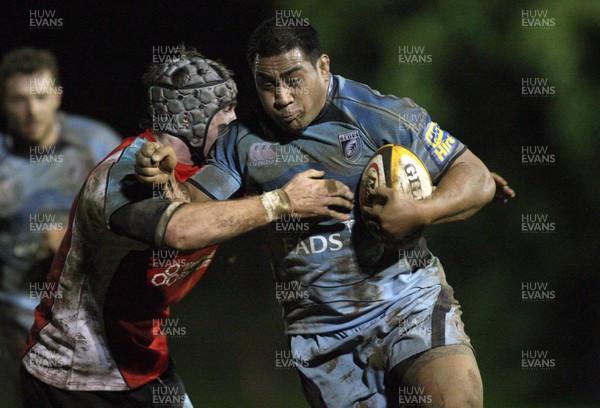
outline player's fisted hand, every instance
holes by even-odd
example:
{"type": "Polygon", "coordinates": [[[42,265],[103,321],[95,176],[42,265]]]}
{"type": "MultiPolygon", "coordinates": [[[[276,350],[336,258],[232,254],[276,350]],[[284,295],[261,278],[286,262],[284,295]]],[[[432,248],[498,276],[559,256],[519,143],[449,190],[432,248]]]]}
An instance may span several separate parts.
{"type": "Polygon", "coordinates": [[[516,195],[515,191],[509,186],[507,182],[503,177],[496,173],[490,172],[491,175],[496,185],[496,189],[494,199],[496,201],[505,204],[510,198],[514,198],[516,195]]]}
{"type": "Polygon", "coordinates": [[[283,188],[290,200],[294,214],[304,217],[311,217],[323,215],[342,220],[346,220],[350,218],[346,212],[352,210],[353,206],[352,202],[354,195],[348,186],[336,180],[326,180],[322,179],[326,172],[310,169],[294,176],[283,188]]]}
{"type": "Polygon", "coordinates": [[[168,182],[170,175],[173,171],[177,163],[176,155],[172,147],[154,142],[145,142],[136,154],[135,174],[137,179],[141,182],[150,184],[155,183],[163,184],[168,182]]]}
{"type": "Polygon", "coordinates": [[[380,186],[369,192],[373,196],[374,202],[372,207],[363,206],[361,210],[367,217],[375,221],[381,229],[384,234],[393,240],[400,240],[411,235],[422,232],[429,224],[422,205],[423,202],[407,198],[399,191],[384,186],[380,186]]]}

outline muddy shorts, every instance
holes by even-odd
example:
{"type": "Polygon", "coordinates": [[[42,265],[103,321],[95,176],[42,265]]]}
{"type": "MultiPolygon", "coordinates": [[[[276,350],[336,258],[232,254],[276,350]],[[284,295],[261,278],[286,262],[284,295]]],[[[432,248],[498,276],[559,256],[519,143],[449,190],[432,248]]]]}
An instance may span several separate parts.
{"type": "Polygon", "coordinates": [[[454,299],[452,288],[447,284],[442,267],[438,259],[434,257],[426,269],[440,276],[440,284],[423,288],[391,304],[383,314],[359,326],[342,331],[323,334],[291,335],[289,339],[291,354],[294,358],[305,396],[312,407],[387,407],[384,382],[386,374],[399,363],[417,354],[438,346],[462,344],[471,347],[470,340],[464,331],[459,303],[454,299]]]}

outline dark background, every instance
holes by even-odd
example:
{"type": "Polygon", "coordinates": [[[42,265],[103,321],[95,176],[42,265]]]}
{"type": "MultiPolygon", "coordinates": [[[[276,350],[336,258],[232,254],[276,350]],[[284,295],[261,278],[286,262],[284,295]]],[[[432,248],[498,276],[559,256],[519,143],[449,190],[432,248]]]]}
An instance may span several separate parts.
{"type": "MultiPolygon", "coordinates": [[[[243,116],[256,99],[244,52],[247,38],[261,20],[275,15],[276,10],[296,10],[320,31],[325,51],[332,57],[332,72],[366,83],[384,93],[412,97],[445,129],[469,146],[491,169],[503,174],[517,192],[517,198],[505,206],[492,204],[466,222],[432,227],[426,234],[431,250],[443,261],[449,281],[464,309],[463,320],[475,346],[484,382],[487,407],[600,407],[600,335],[598,246],[600,185],[598,159],[600,151],[599,114],[600,7],[598,1],[526,1],[504,2],[458,1],[276,1],[259,3],[240,1],[152,1],[113,5],[90,1],[68,6],[65,2],[23,3],[2,9],[0,49],[2,55],[14,47],[28,45],[53,49],[59,60],[64,93],[63,110],[105,120],[124,137],[139,133],[138,122],[145,113],[145,98],[140,77],[152,59],[152,47],[189,44],[235,71],[239,90],[239,111],[243,116]],[[529,350],[546,351],[555,362],[554,369],[525,370],[521,365],[521,352],[529,350]],[[30,28],[29,10],[54,10],[64,25],[57,29],[30,28]],[[551,165],[525,165],[520,154],[524,146],[544,146],[556,159],[551,165]],[[544,78],[556,91],[551,97],[529,97],[522,95],[522,78],[544,78]],[[521,219],[526,214],[545,214],[556,229],[550,233],[523,233],[521,219]],[[521,291],[522,282],[540,282],[556,295],[551,301],[523,301],[521,291]],[[399,46],[424,46],[424,55],[431,55],[431,63],[420,65],[399,64],[399,46]],[[550,28],[523,28],[522,10],[545,10],[556,23],[550,28]]],[[[281,311],[275,299],[275,286],[259,231],[223,245],[207,275],[188,297],[173,308],[172,317],[178,317],[187,335],[171,339],[172,351],[195,407],[306,407],[294,371],[276,368],[276,353],[286,350],[281,311]]],[[[11,394],[17,389],[0,375],[0,406],[11,406],[11,394]]]]}

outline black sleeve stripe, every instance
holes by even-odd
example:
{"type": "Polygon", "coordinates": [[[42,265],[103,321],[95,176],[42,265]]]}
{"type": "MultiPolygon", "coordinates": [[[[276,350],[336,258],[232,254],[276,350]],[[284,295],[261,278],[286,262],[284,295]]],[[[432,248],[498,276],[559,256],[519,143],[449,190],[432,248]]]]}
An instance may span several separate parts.
{"type": "Polygon", "coordinates": [[[153,198],[149,198],[141,201],[129,203],[113,212],[109,220],[109,225],[112,231],[118,234],[126,236],[150,245],[154,245],[155,241],[155,232],[158,225],[163,214],[172,203],[166,200],[161,200],[153,198]]]}

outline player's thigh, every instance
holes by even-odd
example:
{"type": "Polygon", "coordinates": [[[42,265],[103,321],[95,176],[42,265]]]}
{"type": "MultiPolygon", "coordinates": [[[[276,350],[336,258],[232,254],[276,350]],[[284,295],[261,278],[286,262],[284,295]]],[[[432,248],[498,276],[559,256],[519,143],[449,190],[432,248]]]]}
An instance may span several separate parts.
{"type": "Polygon", "coordinates": [[[395,366],[388,374],[387,382],[390,406],[403,406],[402,401],[406,404],[414,403],[429,407],[462,408],[483,406],[483,389],[481,377],[474,354],[471,348],[465,345],[450,345],[433,348],[417,355],[395,366]]]}

